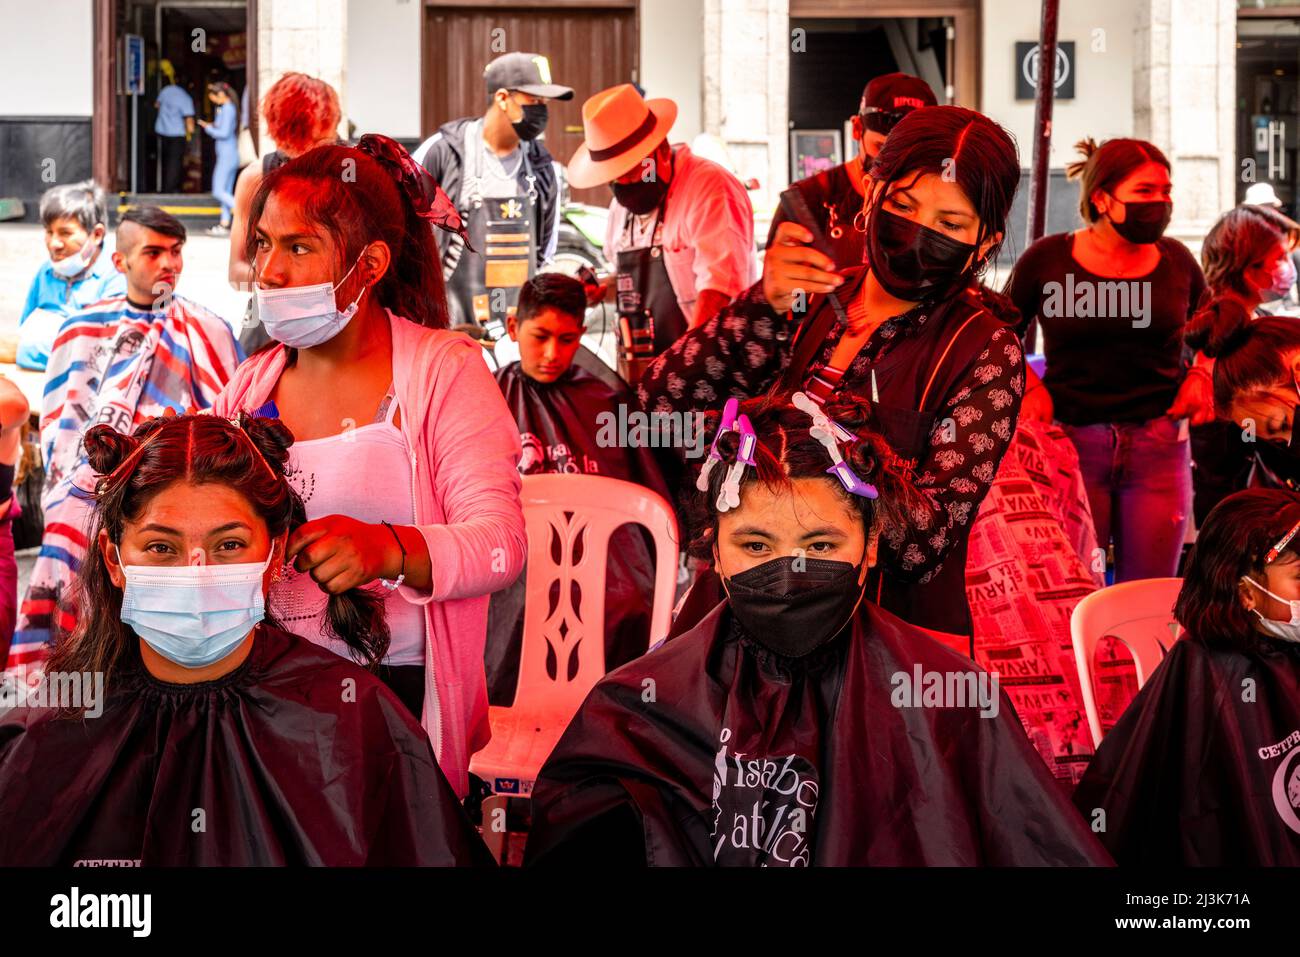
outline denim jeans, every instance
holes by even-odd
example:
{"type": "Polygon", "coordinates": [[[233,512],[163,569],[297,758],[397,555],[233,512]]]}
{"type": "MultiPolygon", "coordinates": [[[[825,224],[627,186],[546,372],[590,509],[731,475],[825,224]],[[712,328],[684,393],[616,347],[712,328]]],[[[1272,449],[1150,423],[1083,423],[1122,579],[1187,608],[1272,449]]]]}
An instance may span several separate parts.
{"type": "Polygon", "coordinates": [[[1178,421],[1161,417],[1141,423],[1108,423],[1079,426],[1063,425],[1077,449],[1099,544],[1103,549],[1113,540],[1115,551],[1115,582],[1176,575],[1192,505],[1190,442],[1178,421]]]}

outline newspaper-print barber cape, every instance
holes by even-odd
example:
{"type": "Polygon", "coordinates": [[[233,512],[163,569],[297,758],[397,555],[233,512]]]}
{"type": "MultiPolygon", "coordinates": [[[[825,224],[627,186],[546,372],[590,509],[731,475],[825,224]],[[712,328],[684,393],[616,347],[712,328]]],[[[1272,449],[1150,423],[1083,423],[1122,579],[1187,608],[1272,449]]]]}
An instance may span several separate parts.
{"type": "Polygon", "coordinates": [[[748,637],[722,602],[689,631],[608,675],[594,688],[540,773],[533,795],[533,824],[526,855],[529,862],[575,863],[602,860],[659,865],[778,866],[837,865],[1081,865],[1109,863],[1109,858],[1053,780],[1026,738],[1004,693],[996,714],[982,717],[980,707],[894,706],[895,677],[902,673],[979,674],[970,661],[868,601],[840,635],[802,659],[780,657],[748,637]]]}
{"type": "Polygon", "coordinates": [[[1248,653],[1232,648],[1212,647],[1191,635],[1178,641],[1101,745],[1074,795],[1075,802],[1121,865],[1300,865],[1300,646],[1265,637],[1259,650],[1248,653]]]}
{"type": "MultiPolygon", "coordinates": [[[[1103,584],[1096,556],[1099,552],[1086,493],[1073,444],[1058,426],[1021,419],[971,531],[965,576],[966,592],[972,614],[977,662],[988,671],[996,671],[1036,749],[1068,793],[1082,776],[1094,749],[1084,709],[1070,631],[1070,618],[1078,602],[1103,584]]],[[[1131,661],[1109,662],[1102,670],[1098,697],[1108,724],[1113,724],[1134,691],[1113,702],[1120,665],[1127,664],[1131,676],[1131,661]]]]}
{"type": "Polygon", "coordinates": [[[56,628],[72,628],[72,613],[64,604],[64,594],[86,552],[95,476],[85,460],[83,435],[90,426],[104,422],[125,433],[168,409],[178,414],[209,408],[242,358],[230,326],[217,315],[177,295],[158,310],[139,309],[120,296],[102,301],[66,321],[56,338],[47,371],[41,418],[41,445],[47,475],[41,498],[46,526],[42,545],[20,612],[8,664],[12,666],[41,660],[56,628]]]}

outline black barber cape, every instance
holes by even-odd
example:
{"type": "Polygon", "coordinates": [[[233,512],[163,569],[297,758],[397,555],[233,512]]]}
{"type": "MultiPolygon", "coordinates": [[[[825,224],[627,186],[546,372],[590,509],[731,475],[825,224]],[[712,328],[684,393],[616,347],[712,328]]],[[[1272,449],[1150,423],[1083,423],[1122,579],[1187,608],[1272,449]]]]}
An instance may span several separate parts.
{"type": "Polygon", "coordinates": [[[1097,821],[1099,836],[1121,865],[1300,865],[1300,646],[1265,637],[1257,652],[1210,646],[1192,636],[1179,640],[1106,737],[1075,792],[1075,804],[1090,821],[1097,821]]]}
{"type": "Polygon", "coordinates": [[[47,708],[14,707],[0,719],[0,865],[491,865],[490,858],[436,762],[428,737],[399,701],[376,677],[349,661],[277,628],[261,627],[246,661],[221,679],[189,686],[160,682],[145,671],[138,658],[106,687],[102,715],[66,718],[47,708]]]}
{"type": "MultiPolygon", "coordinates": [[[[604,476],[640,484],[669,500],[669,491],[647,445],[631,443],[637,436],[619,434],[620,406],[626,411],[622,417],[641,411],[629,389],[602,379],[575,363],[553,383],[542,383],[527,376],[516,361],[495,372],[497,380],[522,437],[523,451],[519,468],[525,474],[562,473],[604,476]]],[[[611,535],[606,566],[605,613],[606,668],[612,669],[647,651],[656,565],[652,541],[641,527],[623,526],[611,535]]],[[[522,639],[527,570],[512,585],[491,595],[485,660],[490,703],[509,706],[514,697],[522,639]]],[[[647,443],[650,430],[643,430],[647,443]]]]}
{"type": "Polygon", "coordinates": [[[527,849],[528,862],[566,864],[604,860],[662,865],[1099,865],[1111,862],[1027,740],[1003,691],[996,717],[980,718],[980,707],[915,707],[910,692],[904,708],[895,674],[982,674],[972,663],[876,605],[864,602],[853,624],[804,659],[780,658],[745,635],[723,602],[690,631],[598,682],[542,770],[533,795],[533,825],[527,849]]]}

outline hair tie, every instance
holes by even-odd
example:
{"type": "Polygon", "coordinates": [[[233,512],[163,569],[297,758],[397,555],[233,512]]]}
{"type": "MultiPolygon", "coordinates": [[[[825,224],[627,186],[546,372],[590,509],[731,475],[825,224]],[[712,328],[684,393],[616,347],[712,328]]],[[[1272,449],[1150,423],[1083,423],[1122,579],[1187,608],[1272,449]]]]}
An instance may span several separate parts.
{"type": "Polygon", "coordinates": [[[228,420],[246,440],[253,449],[273,479],[284,477],[273,468],[260,448],[257,444],[247,432],[245,425],[241,423],[240,417],[238,415],[228,420]]]}
{"type": "Polygon", "coordinates": [[[476,252],[471,244],[464,222],[457,208],[429,171],[413,159],[407,150],[390,137],[374,133],[361,136],[355,148],[369,155],[381,165],[403,192],[419,217],[446,231],[458,235],[472,252],[476,252]]]}

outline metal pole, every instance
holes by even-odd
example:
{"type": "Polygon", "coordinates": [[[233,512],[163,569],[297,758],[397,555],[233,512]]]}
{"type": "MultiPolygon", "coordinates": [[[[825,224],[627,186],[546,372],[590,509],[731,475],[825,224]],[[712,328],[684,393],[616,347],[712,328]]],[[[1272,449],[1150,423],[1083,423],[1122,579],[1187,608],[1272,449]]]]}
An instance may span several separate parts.
{"type": "Polygon", "coordinates": [[[1040,31],[1033,152],[1030,183],[1030,202],[1027,226],[1027,246],[1038,239],[1045,233],[1052,117],[1053,107],[1059,0],[1042,0],[1042,15],[1040,31]]]}

